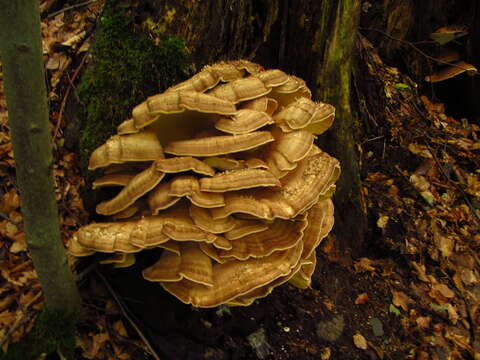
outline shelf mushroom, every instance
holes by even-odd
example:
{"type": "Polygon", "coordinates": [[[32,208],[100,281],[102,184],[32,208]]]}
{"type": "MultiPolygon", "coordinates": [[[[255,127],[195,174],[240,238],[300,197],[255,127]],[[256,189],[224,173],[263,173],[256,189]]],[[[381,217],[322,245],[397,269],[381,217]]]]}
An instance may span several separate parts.
{"type": "Polygon", "coordinates": [[[333,122],[335,110],[331,105],[312,101],[310,91],[303,80],[278,70],[264,70],[261,66],[244,60],[208,65],[191,78],[147,99],[133,109],[132,116],[118,127],[118,132],[92,153],[89,165],[90,169],[105,168],[105,174],[94,182],[94,187],[114,186],[121,189],[115,197],[97,205],[97,212],[111,217],[111,221],[91,224],[81,227],[69,242],[69,251],[74,256],[86,256],[99,252],[111,254],[111,258],[103,261],[119,267],[133,264],[136,253],[154,248],[163,249],[157,262],[143,270],[144,280],[156,282],[182,302],[198,307],[213,307],[222,304],[247,306],[256,299],[269,295],[275,287],[288,281],[301,288],[309,287],[316,262],[315,250],[332,228],[334,211],[331,199],[340,171],[339,162],[314,144],[315,136],[327,130],[333,122]]]}

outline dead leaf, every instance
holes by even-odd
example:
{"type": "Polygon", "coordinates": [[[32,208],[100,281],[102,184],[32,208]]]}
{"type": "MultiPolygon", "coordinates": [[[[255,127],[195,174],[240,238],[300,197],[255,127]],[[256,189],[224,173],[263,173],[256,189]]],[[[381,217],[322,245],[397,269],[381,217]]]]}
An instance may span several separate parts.
{"type": "Polygon", "coordinates": [[[4,194],[0,201],[0,212],[1,212],[7,215],[12,211],[17,209],[20,205],[20,200],[17,192],[15,188],[11,188],[8,192],[4,194]]]}
{"type": "Polygon", "coordinates": [[[424,317],[420,316],[415,320],[418,326],[423,329],[426,329],[430,327],[431,319],[431,317],[427,316],[424,317]]]}
{"type": "Polygon", "coordinates": [[[453,325],[454,323],[454,326],[457,322],[459,318],[459,316],[455,308],[452,304],[448,304],[447,307],[447,311],[450,319],[453,325]]]}
{"type": "Polygon", "coordinates": [[[380,228],[384,229],[386,226],[389,220],[389,216],[383,215],[381,215],[377,221],[377,226],[380,228]]]}
{"type": "Polygon", "coordinates": [[[430,34],[430,38],[437,42],[439,45],[443,45],[460,37],[467,35],[468,33],[466,26],[451,25],[451,26],[442,27],[436,30],[430,34]]]}
{"type": "Polygon", "coordinates": [[[353,336],[353,341],[356,347],[363,350],[366,350],[368,346],[367,347],[367,342],[365,338],[359,333],[358,333],[353,336]]]}
{"type": "Polygon", "coordinates": [[[423,281],[428,283],[431,282],[429,275],[426,274],[426,270],[425,265],[421,264],[416,263],[418,262],[412,261],[411,264],[413,266],[417,273],[419,280],[423,281]]]}
{"type": "Polygon", "coordinates": [[[377,269],[371,265],[374,265],[375,263],[376,262],[372,260],[364,257],[362,258],[361,258],[354,264],[355,270],[357,273],[369,271],[374,271],[377,269]]]}
{"type": "Polygon", "coordinates": [[[414,301],[404,293],[401,291],[397,291],[391,288],[391,292],[393,296],[392,301],[392,302],[395,306],[400,307],[405,311],[408,311],[408,305],[414,303],[414,301]]]}
{"type": "Polygon", "coordinates": [[[118,334],[122,336],[127,337],[128,335],[127,331],[122,321],[120,319],[113,324],[113,328],[118,334]]]}
{"type": "Polygon", "coordinates": [[[455,294],[449,287],[444,284],[439,283],[432,286],[432,290],[435,291],[439,292],[441,295],[447,298],[452,298],[456,295],[455,294]]]}
{"type": "Polygon", "coordinates": [[[368,302],[369,298],[367,293],[363,293],[359,295],[358,296],[355,301],[355,304],[363,304],[367,302],[368,302]]]}
{"type": "Polygon", "coordinates": [[[110,340],[110,337],[108,333],[104,332],[105,333],[99,333],[92,336],[91,332],[89,335],[91,336],[91,343],[88,349],[88,351],[85,351],[85,355],[91,359],[94,359],[99,358],[98,354],[100,350],[103,346],[104,348],[104,343],[110,340]]]}
{"type": "Polygon", "coordinates": [[[410,177],[410,182],[425,200],[428,204],[432,205],[435,201],[435,199],[431,191],[430,190],[430,184],[425,177],[414,174],[413,173],[410,177]]]}
{"type": "Polygon", "coordinates": [[[470,269],[465,268],[461,268],[460,271],[460,277],[463,283],[468,286],[471,285],[475,284],[478,282],[478,278],[475,274],[475,271],[470,269]]]}
{"type": "Polygon", "coordinates": [[[416,155],[418,155],[425,158],[433,158],[433,157],[430,151],[425,145],[422,145],[414,143],[410,143],[408,146],[409,151],[416,155]]]}
{"type": "Polygon", "coordinates": [[[330,347],[327,347],[322,350],[322,351],[320,359],[323,360],[329,360],[331,357],[332,351],[330,347]]]}
{"type": "Polygon", "coordinates": [[[10,247],[10,252],[15,254],[27,250],[27,244],[25,238],[25,233],[23,232],[19,232],[13,237],[14,241],[10,247]]]}

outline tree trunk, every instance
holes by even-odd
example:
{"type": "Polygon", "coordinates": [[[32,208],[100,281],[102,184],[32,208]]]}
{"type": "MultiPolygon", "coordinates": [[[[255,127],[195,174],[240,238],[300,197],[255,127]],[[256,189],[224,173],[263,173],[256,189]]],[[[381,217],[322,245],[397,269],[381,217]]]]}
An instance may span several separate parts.
{"type": "Polygon", "coordinates": [[[6,95],[19,191],[21,199],[25,233],[34,265],[41,283],[47,308],[73,315],[79,310],[80,300],[74,280],[66,260],[66,256],[60,236],[52,170],[53,161],[51,152],[48,109],[43,68],[38,2],[29,0],[1,1],[0,24],[0,51],[2,59],[6,95]]]}
{"type": "Polygon", "coordinates": [[[334,231],[341,248],[351,250],[354,255],[359,253],[366,228],[366,216],[362,199],[360,176],[354,137],[361,127],[352,114],[350,106],[351,96],[350,87],[352,67],[351,57],[359,16],[360,0],[295,0],[256,0],[234,1],[218,0],[207,3],[184,1],[171,2],[163,0],[147,0],[152,10],[151,15],[167,33],[177,35],[184,39],[198,68],[205,64],[227,59],[244,58],[257,62],[268,68],[278,68],[305,79],[316,99],[330,103],[336,107],[336,119],[333,128],[319,138],[318,143],[320,147],[339,159],[342,167],[342,174],[335,197],[336,215],[334,231]],[[168,18],[167,13],[176,15],[168,18]]]}
{"type": "Polygon", "coordinates": [[[324,14],[329,14],[323,19],[323,24],[331,24],[323,33],[323,61],[317,72],[316,93],[318,100],[333,104],[336,108],[336,120],[330,130],[325,135],[326,148],[339,159],[342,166],[342,175],[337,184],[337,190],[334,197],[336,208],[335,227],[334,232],[342,249],[349,248],[355,256],[360,253],[363,237],[366,231],[366,212],[362,192],[359,167],[354,135],[359,135],[361,127],[357,119],[353,116],[350,103],[352,96],[351,88],[352,56],[359,18],[360,2],[356,0],[338,0],[334,6],[331,2],[326,4],[324,14]]]}

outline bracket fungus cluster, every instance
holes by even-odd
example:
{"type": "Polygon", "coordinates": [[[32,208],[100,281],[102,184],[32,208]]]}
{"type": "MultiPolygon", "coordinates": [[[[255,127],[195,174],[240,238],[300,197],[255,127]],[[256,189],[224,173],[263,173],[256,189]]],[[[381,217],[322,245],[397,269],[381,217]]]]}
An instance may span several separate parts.
{"type": "Polygon", "coordinates": [[[69,242],[69,252],[76,256],[85,256],[97,252],[110,253],[111,257],[104,262],[115,262],[119,266],[128,266],[135,262],[135,253],[147,249],[162,248],[157,262],[142,271],[146,280],[156,282],[183,302],[198,307],[213,307],[221,304],[248,305],[258,298],[268,295],[274,287],[288,281],[302,288],[309,287],[316,260],[315,249],[333,227],[333,205],[331,199],[340,170],[339,162],[314,145],[315,136],[329,129],[334,117],[334,109],[331,105],[312,101],[310,91],[303,80],[278,70],[265,70],[257,64],[240,60],[206,66],[190,79],[149,98],[133,109],[132,116],[118,127],[118,132],[92,153],[89,169],[104,168],[104,175],[94,182],[93,187],[115,186],[121,189],[113,199],[97,204],[97,213],[111,217],[110,222],[94,223],[81,227],[69,242]]]}

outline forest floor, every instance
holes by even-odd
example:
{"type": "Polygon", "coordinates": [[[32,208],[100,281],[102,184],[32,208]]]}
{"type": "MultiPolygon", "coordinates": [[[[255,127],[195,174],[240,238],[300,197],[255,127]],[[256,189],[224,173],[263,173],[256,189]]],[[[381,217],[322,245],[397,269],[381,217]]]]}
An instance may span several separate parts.
{"type": "MultiPolygon", "coordinates": [[[[96,265],[96,259],[70,260],[78,275],[85,308],[76,332],[76,359],[153,359],[147,341],[161,359],[439,359],[480,359],[480,261],[478,253],[480,246],[480,127],[464,119],[455,119],[445,113],[445,106],[418,95],[411,81],[397,70],[384,64],[369,43],[362,39],[364,61],[370,74],[382,88],[379,97],[385,111],[382,122],[376,124],[375,131],[359,141],[365,208],[369,221],[369,233],[363,254],[356,258],[338,250],[336,239],[331,235],[321,245],[311,288],[302,291],[285,284],[248,307],[198,309],[182,304],[155,284],[140,281],[139,265],[125,269],[114,269],[106,265],[96,265]]],[[[91,39],[88,30],[102,8],[99,1],[55,13],[44,0],[42,24],[48,80],[55,162],[54,171],[63,237],[65,243],[79,226],[89,221],[79,194],[84,182],[80,175],[75,155],[63,146],[63,129],[68,121],[64,114],[66,97],[75,90],[75,82],[91,39]]],[[[4,353],[29,332],[43,305],[41,290],[25,243],[19,199],[15,185],[15,171],[2,80],[0,76],[0,345],[4,353]]]]}

